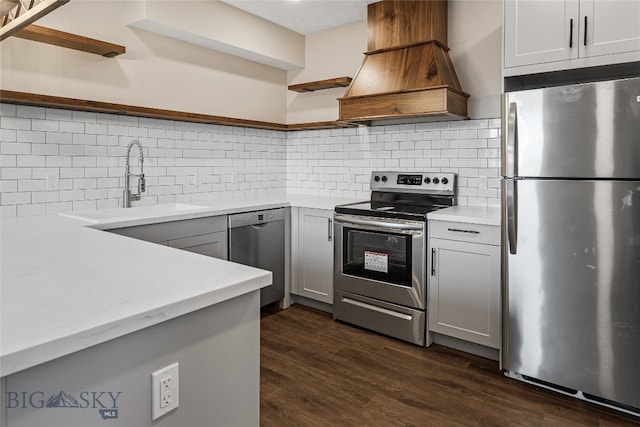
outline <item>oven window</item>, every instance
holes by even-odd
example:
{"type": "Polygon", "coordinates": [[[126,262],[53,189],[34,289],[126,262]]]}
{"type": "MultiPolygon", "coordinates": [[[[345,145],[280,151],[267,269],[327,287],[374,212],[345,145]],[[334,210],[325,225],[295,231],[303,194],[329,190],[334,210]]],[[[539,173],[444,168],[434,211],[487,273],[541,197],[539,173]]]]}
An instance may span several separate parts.
{"type": "Polygon", "coordinates": [[[382,281],[404,286],[411,287],[412,267],[411,263],[412,255],[412,237],[408,235],[376,232],[349,228],[345,227],[343,239],[343,261],[342,270],[345,274],[382,281]]]}

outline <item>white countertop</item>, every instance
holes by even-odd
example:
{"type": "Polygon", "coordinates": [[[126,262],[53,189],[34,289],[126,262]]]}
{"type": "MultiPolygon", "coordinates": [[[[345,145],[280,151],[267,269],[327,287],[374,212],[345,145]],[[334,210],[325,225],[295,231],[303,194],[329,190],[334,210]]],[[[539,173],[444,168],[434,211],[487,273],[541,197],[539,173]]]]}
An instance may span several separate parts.
{"type": "Polygon", "coordinates": [[[501,211],[499,208],[464,206],[454,206],[448,208],[442,209],[432,212],[427,215],[428,220],[434,220],[451,221],[463,223],[468,223],[488,225],[499,226],[501,225],[501,211]]]}
{"type": "MultiPolygon", "coordinates": [[[[178,205],[178,210],[161,212],[154,206],[143,206],[124,209],[118,208],[95,212],[103,212],[106,217],[87,221],[81,220],[88,227],[104,230],[155,223],[197,218],[218,215],[223,215],[257,210],[270,209],[289,206],[294,207],[311,208],[333,210],[336,205],[352,203],[358,200],[350,199],[334,198],[299,195],[275,195],[270,197],[246,199],[233,199],[207,200],[187,204],[193,207],[187,210],[186,205],[178,205]],[[109,212],[114,212],[113,216],[109,218],[109,212]]],[[[61,215],[82,216],[82,213],[70,213],[61,215]]]]}
{"type": "Polygon", "coordinates": [[[1,219],[0,351],[0,376],[5,376],[54,359],[261,288],[271,283],[271,273],[258,269],[100,231],[92,228],[104,229],[286,206],[332,209],[338,204],[347,203],[354,200],[285,195],[266,199],[197,202],[203,208],[162,215],[156,218],[145,209],[139,209],[140,214],[109,221],[82,221],[61,216],[47,216],[1,219]]]}

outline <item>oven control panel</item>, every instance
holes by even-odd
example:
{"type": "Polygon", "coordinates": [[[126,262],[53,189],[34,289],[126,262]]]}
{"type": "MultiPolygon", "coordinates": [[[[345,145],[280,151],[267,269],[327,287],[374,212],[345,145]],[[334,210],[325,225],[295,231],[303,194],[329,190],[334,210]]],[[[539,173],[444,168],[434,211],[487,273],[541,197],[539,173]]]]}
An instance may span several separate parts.
{"type": "Polygon", "coordinates": [[[374,171],[371,176],[370,187],[372,191],[384,191],[413,192],[455,195],[456,185],[456,173],[432,172],[427,173],[374,171]]]}

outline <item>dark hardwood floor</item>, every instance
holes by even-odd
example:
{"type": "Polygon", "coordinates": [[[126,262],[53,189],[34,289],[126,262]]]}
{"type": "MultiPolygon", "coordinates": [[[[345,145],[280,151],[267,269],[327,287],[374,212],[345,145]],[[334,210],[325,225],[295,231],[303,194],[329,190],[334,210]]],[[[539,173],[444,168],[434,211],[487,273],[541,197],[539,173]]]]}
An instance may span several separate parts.
{"type": "Polygon", "coordinates": [[[330,315],[297,304],[285,310],[263,311],[261,323],[261,426],[556,426],[640,426],[640,419],[504,377],[497,362],[436,345],[425,349],[334,321],[330,315]]]}

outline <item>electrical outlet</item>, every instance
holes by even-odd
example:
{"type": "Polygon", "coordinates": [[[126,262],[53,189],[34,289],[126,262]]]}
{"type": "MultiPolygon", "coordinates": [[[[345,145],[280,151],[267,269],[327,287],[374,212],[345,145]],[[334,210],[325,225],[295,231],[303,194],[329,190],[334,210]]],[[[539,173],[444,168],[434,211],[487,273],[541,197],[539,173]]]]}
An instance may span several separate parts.
{"type": "Polygon", "coordinates": [[[177,362],[164,368],[152,373],[152,421],[175,409],[179,406],[179,366],[177,362]]]}
{"type": "Polygon", "coordinates": [[[59,177],[56,175],[51,175],[47,174],[46,176],[47,186],[47,190],[55,190],[59,189],[59,177]]]}

